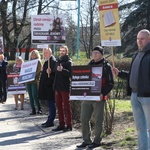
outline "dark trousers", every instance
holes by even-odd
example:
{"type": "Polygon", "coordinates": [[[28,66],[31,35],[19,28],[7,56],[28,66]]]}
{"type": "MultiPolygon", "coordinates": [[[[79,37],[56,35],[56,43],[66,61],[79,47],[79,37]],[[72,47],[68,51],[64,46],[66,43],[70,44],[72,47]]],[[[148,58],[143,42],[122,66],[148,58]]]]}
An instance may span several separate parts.
{"type": "Polygon", "coordinates": [[[35,103],[36,105],[38,110],[42,109],[41,108],[39,100],[37,94],[38,96],[38,91],[37,86],[39,86],[35,83],[27,83],[27,88],[30,100],[30,104],[32,109],[35,109],[35,103]]]}
{"type": "Polygon", "coordinates": [[[6,85],[6,81],[0,81],[0,100],[1,100],[5,102],[7,98],[7,92],[6,85]]]}
{"type": "Polygon", "coordinates": [[[72,127],[72,114],[70,106],[69,95],[70,94],[69,91],[55,91],[55,95],[56,105],[58,113],[59,123],[60,126],[63,127],[66,125],[70,127],[72,127]]]}
{"type": "Polygon", "coordinates": [[[56,108],[55,101],[47,101],[47,103],[49,111],[48,120],[46,121],[49,125],[49,123],[53,123],[56,115],[56,108]]]}

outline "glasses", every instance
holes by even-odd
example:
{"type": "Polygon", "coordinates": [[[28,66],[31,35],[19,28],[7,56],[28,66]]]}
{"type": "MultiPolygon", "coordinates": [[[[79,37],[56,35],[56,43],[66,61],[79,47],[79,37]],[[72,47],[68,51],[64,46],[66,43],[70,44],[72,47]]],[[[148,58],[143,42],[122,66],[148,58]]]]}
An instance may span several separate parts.
{"type": "Polygon", "coordinates": [[[96,55],[101,53],[99,52],[92,52],[92,55],[96,54],[96,55]]]}

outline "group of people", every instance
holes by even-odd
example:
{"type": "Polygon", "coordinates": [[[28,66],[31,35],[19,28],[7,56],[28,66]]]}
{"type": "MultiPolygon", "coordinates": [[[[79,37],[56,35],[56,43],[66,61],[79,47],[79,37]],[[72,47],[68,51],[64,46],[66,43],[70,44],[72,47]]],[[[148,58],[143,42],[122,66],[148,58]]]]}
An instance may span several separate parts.
{"type": "MultiPolygon", "coordinates": [[[[35,79],[32,81],[26,83],[26,87],[28,92],[29,98],[30,99],[31,111],[30,115],[42,114],[42,111],[40,101],[46,101],[47,107],[48,105],[49,114],[47,119],[45,123],[42,123],[42,127],[50,127],[54,126],[54,121],[56,114],[56,106],[58,111],[59,125],[57,128],[52,130],[54,131],[58,131],[63,130],[64,132],[67,131],[71,131],[72,129],[72,115],[71,111],[69,98],[71,82],[71,72],[72,60],[69,58],[68,53],[68,47],[64,45],[60,47],[60,57],[57,59],[53,56],[51,48],[44,49],[44,53],[43,53],[45,61],[43,65],[38,50],[34,50],[30,53],[29,60],[31,61],[37,59],[38,59],[37,69],[36,70],[35,79]]],[[[24,94],[15,94],[14,97],[15,97],[16,111],[18,108],[18,96],[20,95],[21,104],[21,108],[23,111],[24,94]]],[[[21,67],[21,63],[23,62],[20,57],[17,57],[15,66],[17,67],[21,67]]]]}
{"type": "MultiPolygon", "coordinates": [[[[96,46],[92,51],[92,59],[87,65],[101,65],[103,69],[102,70],[102,82],[101,87],[100,100],[96,101],[83,101],[81,105],[81,116],[82,130],[83,142],[79,145],[77,145],[77,148],[93,148],[101,146],[103,124],[104,114],[104,109],[107,98],[108,93],[112,90],[114,84],[113,75],[114,75],[127,80],[127,89],[128,95],[131,95],[131,103],[136,127],[138,135],[138,150],[150,150],[150,116],[149,118],[150,110],[150,33],[147,29],[143,29],[137,33],[137,39],[138,51],[133,57],[131,64],[130,70],[126,71],[122,70],[120,71],[116,68],[111,66],[108,62],[103,56],[105,50],[100,46],[96,46]],[[95,122],[95,133],[92,141],[91,135],[91,131],[90,120],[93,114],[95,122]]],[[[69,98],[70,93],[72,69],[73,62],[68,55],[68,46],[60,46],[60,56],[56,59],[52,54],[52,50],[49,48],[44,50],[44,55],[45,61],[42,67],[39,54],[37,50],[32,51],[30,56],[30,60],[35,59],[39,59],[36,76],[35,80],[31,82],[27,83],[27,89],[29,94],[30,102],[32,110],[31,115],[38,113],[41,114],[42,112],[39,100],[43,100],[47,101],[47,105],[49,110],[49,114],[47,120],[42,125],[42,127],[50,127],[54,126],[54,121],[56,114],[56,107],[58,113],[59,125],[51,131],[72,131],[72,115],[69,98]],[[35,106],[35,102],[37,107],[37,112],[35,106]]],[[[7,67],[7,63],[1,61],[1,55],[0,57],[0,75],[2,72],[3,65],[4,63],[7,67]]],[[[17,100],[15,96],[16,108],[18,107],[17,100]]],[[[0,78],[0,81],[6,81],[0,78]]],[[[23,108],[23,105],[20,106],[23,108]]]]}

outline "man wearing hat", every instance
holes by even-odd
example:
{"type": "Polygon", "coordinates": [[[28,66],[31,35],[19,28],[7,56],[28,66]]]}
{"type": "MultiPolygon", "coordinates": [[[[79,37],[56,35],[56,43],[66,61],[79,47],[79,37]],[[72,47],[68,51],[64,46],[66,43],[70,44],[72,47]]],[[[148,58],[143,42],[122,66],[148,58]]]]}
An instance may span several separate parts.
{"type": "Polygon", "coordinates": [[[113,77],[110,64],[104,59],[103,55],[104,51],[102,47],[100,46],[96,46],[92,51],[92,60],[87,64],[90,65],[101,65],[103,69],[102,70],[102,80],[100,97],[100,101],[92,101],[94,100],[88,101],[83,101],[81,105],[81,116],[82,130],[83,142],[81,145],[77,145],[78,148],[84,148],[88,147],[89,148],[93,148],[101,146],[102,134],[103,123],[104,113],[104,108],[107,97],[107,95],[112,89],[114,84],[113,77]],[[95,133],[93,141],[90,136],[91,136],[91,131],[90,120],[92,115],[92,113],[95,121],[95,133]]]}

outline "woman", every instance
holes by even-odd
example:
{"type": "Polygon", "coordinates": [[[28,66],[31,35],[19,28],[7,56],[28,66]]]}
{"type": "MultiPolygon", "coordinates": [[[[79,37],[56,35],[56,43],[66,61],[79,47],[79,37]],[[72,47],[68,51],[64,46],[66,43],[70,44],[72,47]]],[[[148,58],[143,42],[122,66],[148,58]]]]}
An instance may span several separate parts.
{"type": "MultiPolygon", "coordinates": [[[[19,95],[20,95],[21,106],[21,110],[24,110],[24,94],[19,94],[14,94],[15,104],[15,110],[19,109],[18,108],[18,99],[19,95]]],[[[24,61],[23,60],[19,55],[16,59],[16,62],[13,67],[13,70],[18,73],[20,72],[21,66],[24,61]]],[[[14,78],[14,85],[17,84],[18,84],[18,78],[14,78]]]]}
{"type": "Polygon", "coordinates": [[[38,114],[42,114],[40,103],[38,97],[38,85],[40,74],[41,69],[42,65],[39,52],[37,51],[39,50],[33,50],[30,54],[30,56],[29,60],[33,60],[38,59],[38,64],[37,66],[35,80],[33,81],[31,81],[27,83],[27,88],[30,100],[30,103],[32,111],[30,114],[31,115],[35,115],[37,113],[38,114]],[[36,112],[35,103],[37,107],[37,112],[36,112]]]}
{"type": "Polygon", "coordinates": [[[7,96],[7,90],[6,86],[7,78],[7,72],[8,62],[4,59],[4,55],[2,54],[0,54],[0,102],[3,102],[1,103],[6,102],[7,96]]]}

